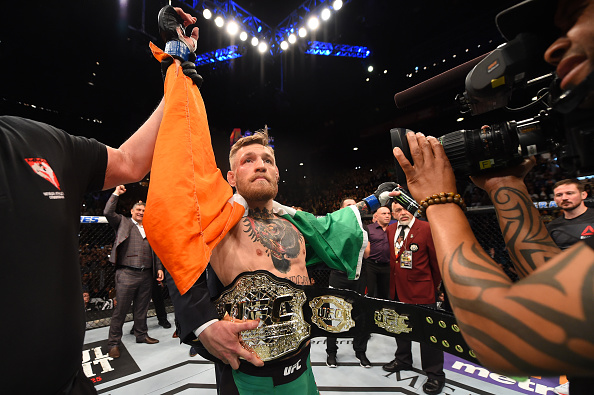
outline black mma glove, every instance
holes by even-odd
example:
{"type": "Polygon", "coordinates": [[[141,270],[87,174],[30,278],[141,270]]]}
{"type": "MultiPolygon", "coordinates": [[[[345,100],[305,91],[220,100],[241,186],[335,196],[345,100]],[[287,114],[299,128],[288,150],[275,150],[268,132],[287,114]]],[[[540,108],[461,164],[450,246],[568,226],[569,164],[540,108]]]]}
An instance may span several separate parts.
{"type": "MultiPolygon", "coordinates": [[[[182,62],[182,69],[184,74],[192,79],[192,80],[199,89],[204,79],[196,72],[195,67],[196,54],[194,52],[197,46],[196,39],[189,37],[193,42],[193,48],[190,48],[184,36],[185,29],[183,25],[183,19],[170,4],[160,10],[158,17],[158,24],[161,37],[166,42],[165,52],[182,62]]],[[[166,58],[161,63],[161,68],[164,81],[165,79],[167,70],[173,62],[173,58],[166,58]]]]}
{"type": "Polygon", "coordinates": [[[408,195],[407,191],[400,187],[400,185],[394,182],[383,182],[376,190],[373,195],[363,199],[369,207],[371,212],[375,211],[380,207],[386,206],[392,199],[403,206],[405,209],[413,214],[417,213],[419,206],[413,198],[408,195]],[[394,191],[401,191],[400,195],[390,198],[389,193],[394,191]]]}
{"type": "Polygon", "coordinates": [[[377,188],[373,195],[371,195],[363,199],[367,204],[371,212],[376,211],[378,208],[386,205],[390,199],[389,193],[396,189],[399,185],[394,182],[384,182],[377,188]]]}
{"type": "Polygon", "coordinates": [[[189,60],[189,55],[195,51],[197,47],[197,43],[195,39],[191,37],[184,37],[185,29],[182,18],[171,5],[167,5],[160,10],[158,17],[158,25],[160,34],[164,42],[166,43],[165,52],[182,61],[186,61],[189,60]],[[191,40],[192,44],[188,44],[187,39],[191,40]]]}

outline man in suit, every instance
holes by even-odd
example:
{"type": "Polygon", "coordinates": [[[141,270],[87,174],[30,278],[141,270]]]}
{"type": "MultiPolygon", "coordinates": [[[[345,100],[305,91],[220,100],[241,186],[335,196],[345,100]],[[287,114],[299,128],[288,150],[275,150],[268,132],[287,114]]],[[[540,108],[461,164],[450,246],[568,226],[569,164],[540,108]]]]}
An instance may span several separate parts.
{"type": "MultiPolygon", "coordinates": [[[[431,307],[436,307],[436,294],[441,278],[430,228],[427,222],[418,220],[399,204],[394,202],[392,206],[392,215],[398,222],[388,226],[387,231],[390,248],[390,296],[393,300],[396,294],[400,302],[423,305],[431,307]]],[[[444,356],[442,351],[424,344],[420,344],[422,368],[428,377],[427,381],[423,386],[423,391],[428,394],[439,394],[443,389],[445,382],[445,375],[443,371],[444,356]]],[[[397,372],[403,370],[410,370],[412,366],[411,342],[400,340],[396,338],[397,348],[394,360],[384,365],[383,370],[390,372],[397,372]]]]}
{"type": "Polygon", "coordinates": [[[160,341],[148,336],[146,316],[151,298],[153,281],[155,277],[160,281],[164,278],[162,264],[150,246],[145,234],[142,222],[146,205],[142,202],[135,203],[131,210],[132,218],[127,218],[114,212],[120,195],[126,192],[124,185],[118,185],[108,201],[104,210],[104,214],[110,224],[116,231],[116,237],[109,260],[116,265],[116,275],[115,273],[117,303],[111,319],[108,342],[109,356],[113,358],[119,358],[120,354],[119,347],[122,335],[122,329],[126,315],[132,302],[134,307],[134,333],[137,343],[155,344],[160,341]]]}

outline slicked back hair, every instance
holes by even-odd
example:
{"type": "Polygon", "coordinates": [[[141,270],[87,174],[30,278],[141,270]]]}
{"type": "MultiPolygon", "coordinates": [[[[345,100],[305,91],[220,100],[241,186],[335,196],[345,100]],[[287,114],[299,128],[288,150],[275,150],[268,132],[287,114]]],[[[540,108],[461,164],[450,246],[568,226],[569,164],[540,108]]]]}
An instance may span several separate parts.
{"type": "Polygon", "coordinates": [[[269,145],[268,140],[268,134],[267,129],[260,129],[252,135],[243,137],[238,140],[231,148],[229,156],[229,160],[231,171],[234,167],[233,163],[237,152],[240,148],[250,145],[255,144],[259,144],[270,149],[274,157],[274,152],[273,148],[269,145]]]}

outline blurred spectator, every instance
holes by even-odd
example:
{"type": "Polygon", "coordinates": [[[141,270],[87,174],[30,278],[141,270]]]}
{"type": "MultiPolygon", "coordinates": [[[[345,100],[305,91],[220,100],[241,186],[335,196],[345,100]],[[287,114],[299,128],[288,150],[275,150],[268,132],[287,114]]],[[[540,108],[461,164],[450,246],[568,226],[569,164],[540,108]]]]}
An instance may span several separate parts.
{"type": "Polygon", "coordinates": [[[82,285],[83,289],[90,290],[91,288],[91,284],[92,274],[90,268],[86,266],[81,266],[81,275],[82,285]]]}
{"type": "Polygon", "coordinates": [[[83,288],[83,297],[85,312],[94,311],[98,310],[95,304],[91,302],[91,299],[89,291],[83,288]]]}
{"type": "Polygon", "coordinates": [[[93,274],[91,284],[91,296],[94,298],[108,299],[110,290],[115,288],[114,267],[109,262],[107,256],[104,256],[100,261],[94,261],[90,268],[93,274]]]}

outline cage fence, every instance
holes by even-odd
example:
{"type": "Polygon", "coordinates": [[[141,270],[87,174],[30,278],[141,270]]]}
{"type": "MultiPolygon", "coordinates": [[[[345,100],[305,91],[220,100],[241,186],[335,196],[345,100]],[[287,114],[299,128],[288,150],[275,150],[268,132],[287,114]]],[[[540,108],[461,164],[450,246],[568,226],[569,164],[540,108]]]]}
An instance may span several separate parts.
{"type": "MultiPolygon", "coordinates": [[[[87,329],[95,328],[109,325],[116,297],[115,292],[115,266],[111,264],[109,260],[115,235],[114,231],[102,216],[82,216],[79,235],[80,245],[80,253],[81,275],[83,286],[83,292],[89,292],[90,300],[86,307],[87,329]]],[[[471,207],[467,212],[467,217],[473,232],[484,251],[500,265],[513,282],[519,279],[514,270],[501,233],[493,206],[471,207]]],[[[319,265],[309,269],[309,274],[312,281],[316,286],[327,287],[329,282],[330,270],[327,266],[319,265]]],[[[158,291],[162,293],[167,313],[173,312],[173,306],[165,283],[159,285],[158,291]]],[[[545,221],[552,219],[551,206],[535,204],[540,211],[545,221]]],[[[151,302],[148,314],[149,318],[156,315],[153,300],[151,302]]],[[[130,309],[126,321],[131,321],[133,317],[130,309]]]]}

